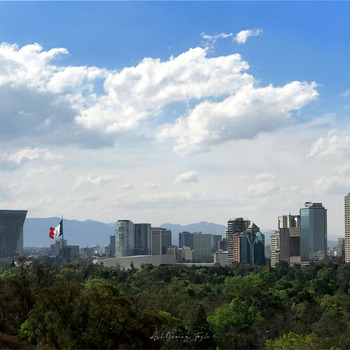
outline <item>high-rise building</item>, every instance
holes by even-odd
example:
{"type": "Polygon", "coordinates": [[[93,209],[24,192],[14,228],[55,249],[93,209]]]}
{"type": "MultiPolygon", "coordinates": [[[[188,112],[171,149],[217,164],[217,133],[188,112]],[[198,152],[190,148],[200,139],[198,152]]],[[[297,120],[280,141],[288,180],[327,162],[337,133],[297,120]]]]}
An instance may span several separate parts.
{"type": "Polygon", "coordinates": [[[135,238],[135,227],[134,223],[129,220],[119,220],[115,224],[115,257],[118,258],[128,256],[134,256],[135,238]]]}
{"type": "Polygon", "coordinates": [[[27,210],[0,210],[0,258],[5,258],[23,254],[23,225],[27,214],[27,210]]]}
{"type": "Polygon", "coordinates": [[[300,215],[290,215],[283,215],[278,217],[279,239],[279,260],[286,262],[290,264],[292,259],[293,261],[297,260],[300,255],[300,215]]]}
{"type": "Polygon", "coordinates": [[[238,261],[237,258],[237,238],[236,241],[234,235],[238,233],[241,233],[247,230],[250,224],[251,223],[249,219],[245,219],[240,217],[239,218],[233,219],[228,220],[227,228],[225,232],[227,242],[228,260],[228,265],[232,265],[233,261],[238,261]],[[235,259],[234,257],[234,249],[236,252],[235,259]]]}
{"type": "Polygon", "coordinates": [[[259,227],[252,223],[245,232],[242,233],[240,237],[240,262],[244,264],[259,265],[265,265],[265,237],[260,231],[259,227]]]}
{"type": "Polygon", "coordinates": [[[305,202],[305,208],[300,209],[300,244],[301,264],[308,264],[313,261],[321,260],[327,256],[327,212],[321,203],[305,202]]]}
{"type": "Polygon", "coordinates": [[[167,230],[166,228],[160,228],[152,227],[151,230],[151,235],[152,239],[151,246],[151,254],[154,255],[162,255],[166,254],[167,250],[171,245],[171,230],[167,230]]]}
{"type": "Polygon", "coordinates": [[[197,232],[193,234],[193,248],[194,253],[193,254],[193,258],[198,261],[207,261],[211,260],[212,236],[214,235],[208,234],[202,234],[202,232],[197,232]]]}
{"type": "Polygon", "coordinates": [[[167,252],[168,248],[172,246],[172,234],[171,230],[169,230],[165,228],[163,228],[161,232],[162,240],[162,255],[167,254],[167,252]]]}
{"type": "Polygon", "coordinates": [[[222,235],[212,235],[212,253],[215,253],[218,249],[218,245],[222,238],[222,235]]]}
{"type": "Polygon", "coordinates": [[[237,232],[232,235],[232,239],[233,255],[232,262],[240,262],[240,238],[242,234],[242,232],[237,232]]]}
{"type": "Polygon", "coordinates": [[[270,238],[270,242],[271,260],[271,267],[275,267],[278,262],[279,264],[280,260],[280,233],[279,231],[275,231],[271,234],[270,238]]]}
{"type": "Polygon", "coordinates": [[[348,263],[350,262],[350,192],[349,194],[345,196],[344,202],[345,216],[345,262],[348,263]]]}
{"type": "Polygon", "coordinates": [[[109,248],[110,246],[109,254],[111,257],[115,257],[115,247],[116,249],[115,241],[116,235],[114,234],[110,236],[110,243],[109,248]]]}
{"type": "Polygon", "coordinates": [[[336,248],[337,256],[338,257],[344,262],[345,256],[345,238],[338,238],[338,243],[336,248]]]}
{"type": "Polygon", "coordinates": [[[134,255],[150,255],[151,253],[151,224],[147,223],[136,223],[135,226],[135,238],[134,255]]]}
{"type": "Polygon", "coordinates": [[[193,249],[193,233],[187,232],[189,231],[179,232],[179,247],[181,248],[185,247],[189,247],[192,251],[193,249]]]}
{"type": "Polygon", "coordinates": [[[227,229],[227,234],[232,234],[236,232],[243,232],[247,230],[251,223],[252,222],[248,219],[246,219],[239,217],[241,218],[237,218],[228,220],[227,229]]]}

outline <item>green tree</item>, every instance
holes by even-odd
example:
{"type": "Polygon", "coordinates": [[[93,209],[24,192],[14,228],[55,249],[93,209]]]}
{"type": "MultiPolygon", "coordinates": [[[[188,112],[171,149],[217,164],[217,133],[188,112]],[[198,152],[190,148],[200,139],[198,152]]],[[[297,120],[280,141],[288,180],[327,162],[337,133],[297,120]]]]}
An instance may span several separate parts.
{"type": "Polygon", "coordinates": [[[250,307],[244,302],[236,298],[234,298],[229,304],[225,304],[215,310],[214,314],[208,317],[208,322],[213,333],[215,341],[219,348],[228,349],[242,349],[246,348],[259,347],[261,339],[256,338],[258,327],[253,328],[254,323],[257,327],[263,320],[259,313],[255,309],[254,307],[250,307]]]}
{"type": "Polygon", "coordinates": [[[321,338],[319,338],[313,333],[305,335],[301,335],[291,332],[287,333],[289,334],[285,334],[280,338],[275,340],[267,339],[265,346],[265,350],[317,350],[329,348],[325,344],[321,338]]]}

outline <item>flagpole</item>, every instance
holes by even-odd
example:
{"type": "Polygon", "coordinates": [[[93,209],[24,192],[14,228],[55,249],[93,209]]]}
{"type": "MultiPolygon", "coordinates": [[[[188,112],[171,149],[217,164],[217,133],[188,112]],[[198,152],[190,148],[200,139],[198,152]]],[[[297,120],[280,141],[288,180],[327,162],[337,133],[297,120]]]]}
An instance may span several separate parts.
{"type": "Polygon", "coordinates": [[[62,235],[62,264],[65,260],[65,254],[64,239],[64,235],[63,220],[63,213],[62,215],[61,225],[62,235]]]}

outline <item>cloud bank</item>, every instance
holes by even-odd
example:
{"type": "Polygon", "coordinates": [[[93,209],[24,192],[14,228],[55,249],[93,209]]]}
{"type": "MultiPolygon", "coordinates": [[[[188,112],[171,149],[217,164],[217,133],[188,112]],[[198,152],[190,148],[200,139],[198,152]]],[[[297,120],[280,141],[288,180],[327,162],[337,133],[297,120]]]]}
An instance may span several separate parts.
{"type": "MultiPolygon", "coordinates": [[[[146,137],[174,141],[174,151],[184,154],[209,151],[213,145],[232,140],[251,138],[262,132],[268,132],[284,125],[292,119],[292,111],[298,110],[317,97],[316,84],[296,81],[279,87],[267,86],[261,88],[252,75],[248,74],[249,64],[238,54],[215,57],[208,57],[208,49],[197,47],[164,61],[146,57],[137,65],[114,71],[93,67],[60,66],[54,63],[58,57],[69,53],[63,48],[55,48],[45,52],[38,43],[21,47],[3,43],[0,46],[0,99],[2,103],[0,135],[9,140],[34,141],[38,145],[50,143],[76,144],[97,148],[115,144],[123,133],[134,133],[136,138],[147,121],[153,131],[146,137]],[[167,115],[163,116],[163,123],[157,123],[166,107],[175,103],[184,104],[186,111],[172,123],[167,122],[167,115]],[[97,88],[102,79],[103,91],[97,88]]],[[[245,42],[249,36],[260,35],[260,29],[239,32],[235,38],[239,42],[245,42]]],[[[220,34],[215,37],[228,37],[232,34],[220,34]]]]}

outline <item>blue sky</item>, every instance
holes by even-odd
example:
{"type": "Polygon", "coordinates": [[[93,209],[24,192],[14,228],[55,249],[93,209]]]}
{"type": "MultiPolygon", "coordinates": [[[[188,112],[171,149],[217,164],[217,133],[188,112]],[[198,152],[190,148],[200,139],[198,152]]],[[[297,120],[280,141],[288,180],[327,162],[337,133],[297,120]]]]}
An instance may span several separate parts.
{"type": "Polygon", "coordinates": [[[59,216],[62,212],[72,219],[93,219],[107,222],[128,218],[157,225],[167,222],[186,224],[202,220],[225,224],[230,217],[248,217],[263,229],[276,229],[278,214],[297,213],[306,201],[322,202],[329,210],[329,232],[333,235],[343,235],[343,197],[350,189],[349,175],[350,47],[349,2],[195,2],[0,2],[0,98],[3,102],[0,111],[0,207],[28,209],[31,217],[59,216]],[[249,30],[249,35],[239,42],[237,34],[249,30]]]}

